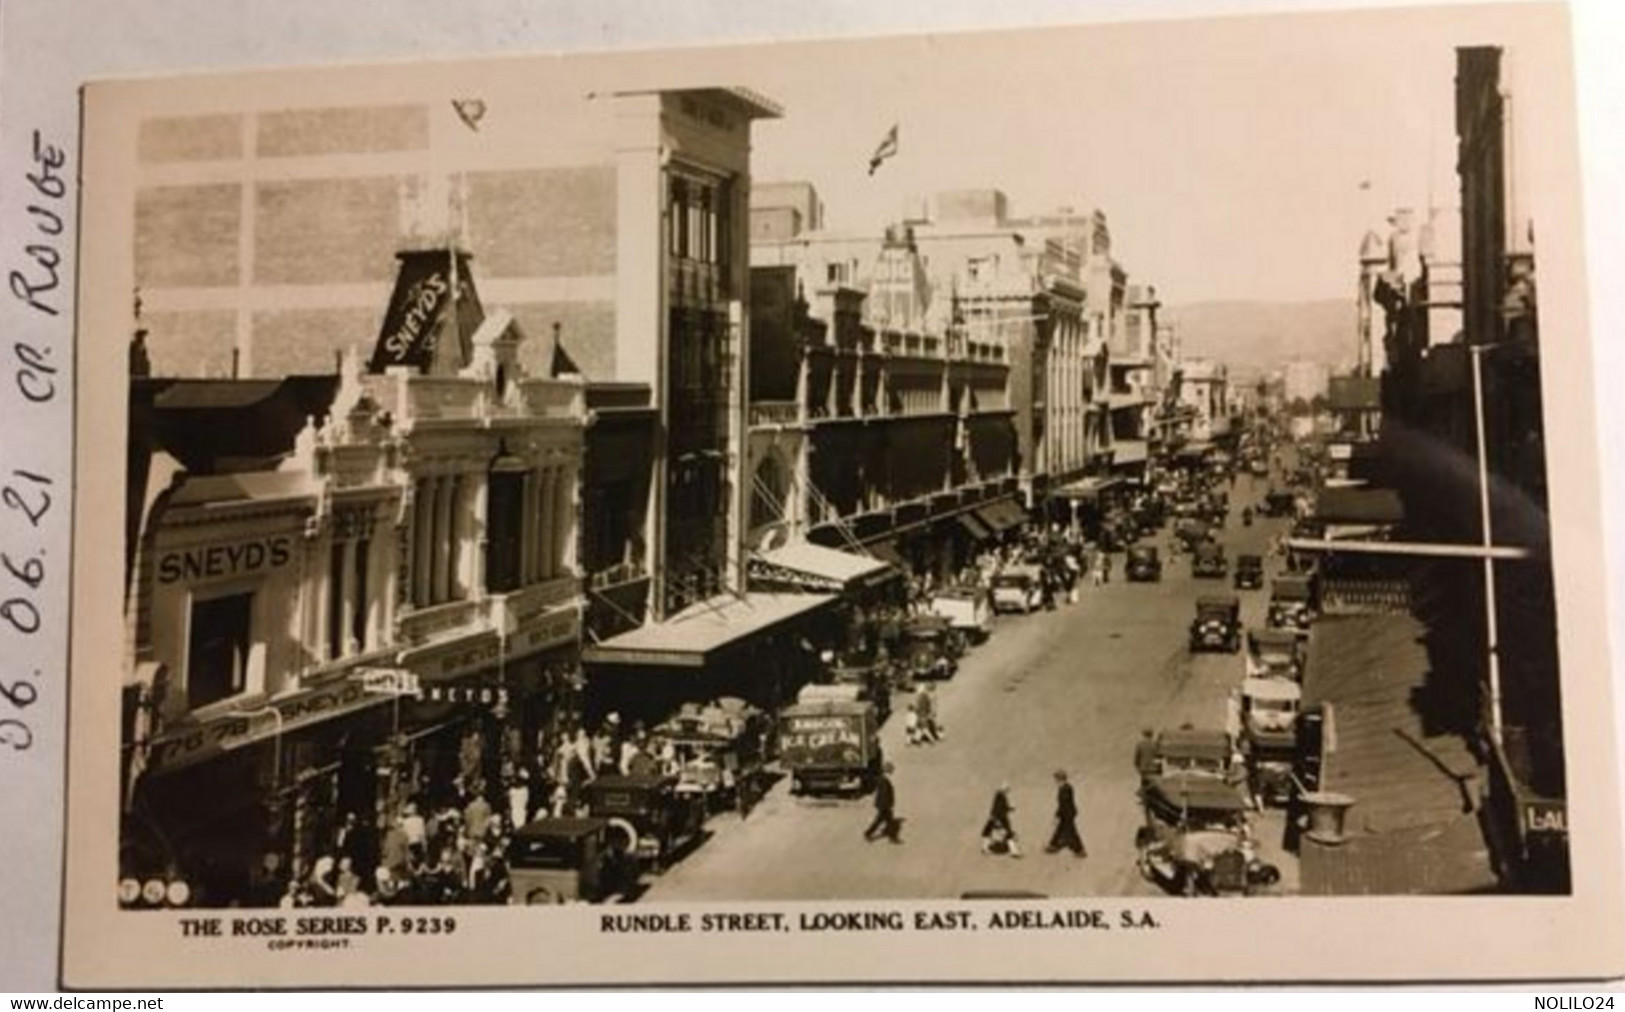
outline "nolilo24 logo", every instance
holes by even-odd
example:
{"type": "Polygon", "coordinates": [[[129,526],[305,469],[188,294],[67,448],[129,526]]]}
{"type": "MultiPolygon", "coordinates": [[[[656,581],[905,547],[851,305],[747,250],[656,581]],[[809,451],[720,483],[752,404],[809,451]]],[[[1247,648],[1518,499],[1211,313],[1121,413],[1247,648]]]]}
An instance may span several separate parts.
{"type": "Polygon", "coordinates": [[[1613,996],[1537,996],[1535,998],[1535,1009],[1540,1010],[1611,1010],[1615,1008],[1615,1000],[1613,996]]]}

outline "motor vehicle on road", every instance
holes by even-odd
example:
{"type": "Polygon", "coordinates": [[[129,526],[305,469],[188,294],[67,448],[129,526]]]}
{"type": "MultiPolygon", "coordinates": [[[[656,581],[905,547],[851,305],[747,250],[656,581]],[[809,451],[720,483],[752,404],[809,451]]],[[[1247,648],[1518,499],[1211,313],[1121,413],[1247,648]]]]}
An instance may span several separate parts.
{"type": "Polygon", "coordinates": [[[1209,540],[1196,543],[1192,548],[1192,575],[1201,578],[1215,578],[1222,579],[1228,571],[1228,563],[1223,545],[1215,541],[1209,540]]]}
{"type": "Polygon", "coordinates": [[[600,903],[634,888],[637,878],[635,863],[621,848],[607,819],[588,817],[542,818],[531,822],[515,831],[509,846],[508,867],[511,903],[529,905],[546,905],[576,902],[600,903]]]}
{"type": "Polygon", "coordinates": [[[1038,566],[1024,564],[1009,567],[994,575],[991,581],[992,607],[998,613],[1019,612],[1024,614],[1039,609],[1042,603],[1041,586],[1041,573],[1038,566]]]}
{"type": "Polygon", "coordinates": [[[1262,557],[1256,554],[1239,554],[1236,559],[1233,582],[1236,589],[1261,589],[1264,584],[1264,566],[1262,557]]]}
{"type": "Polygon", "coordinates": [[[1128,551],[1125,569],[1127,579],[1132,582],[1156,582],[1162,579],[1163,564],[1158,549],[1151,545],[1134,545],[1128,551]]]}
{"type": "Polygon", "coordinates": [[[1196,614],[1191,623],[1189,637],[1191,652],[1216,651],[1235,653],[1239,651],[1241,642],[1240,601],[1233,595],[1204,595],[1197,599],[1195,607],[1196,614]]]}

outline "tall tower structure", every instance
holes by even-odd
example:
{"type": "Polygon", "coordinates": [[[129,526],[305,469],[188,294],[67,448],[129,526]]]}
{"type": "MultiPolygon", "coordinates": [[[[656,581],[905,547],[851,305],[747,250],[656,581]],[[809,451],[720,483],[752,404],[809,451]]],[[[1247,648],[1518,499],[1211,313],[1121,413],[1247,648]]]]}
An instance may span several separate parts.
{"type": "Polygon", "coordinates": [[[1376,287],[1390,260],[1388,245],[1375,230],[1368,230],[1360,245],[1359,256],[1359,283],[1357,305],[1357,341],[1355,374],[1364,377],[1374,376],[1380,359],[1384,328],[1379,323],[1379,307],[1376,301],[1376,287]]]}

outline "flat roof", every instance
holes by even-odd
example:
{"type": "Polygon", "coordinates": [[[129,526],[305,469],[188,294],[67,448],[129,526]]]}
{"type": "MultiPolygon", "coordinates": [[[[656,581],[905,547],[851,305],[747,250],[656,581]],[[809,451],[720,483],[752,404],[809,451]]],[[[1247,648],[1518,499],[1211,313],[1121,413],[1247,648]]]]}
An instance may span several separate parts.
{"type": "Polygon", "coordinates": [[[692,606],[661,622],[652,622],[585,649],[582,659],[599,664],[702,667],[712,652],[814,610],[832,601],[836,595],[811,593],[753,593],[742,596],[722,595],[692,606]]]}

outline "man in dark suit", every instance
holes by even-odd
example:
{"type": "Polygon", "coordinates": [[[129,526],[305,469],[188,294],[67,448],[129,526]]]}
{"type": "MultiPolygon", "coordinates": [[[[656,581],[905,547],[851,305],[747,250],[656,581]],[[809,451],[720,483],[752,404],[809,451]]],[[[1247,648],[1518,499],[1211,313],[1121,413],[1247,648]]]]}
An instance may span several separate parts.
{"type": "Polygon", "coordinates": [[[877,780],[874,799],[875,815],[864,834],[866,841],[872,842],[881,835],[894,844],[900,844],[900,823],[895,814],[895,789],[890,777],[894,769],[893,764],[886,762],[882,768],[882,774],[877,780]]]}
{"type": "Polygon", "coordinates": [[[1086,857],[1086,851],[1076,824],[1078,811],[1073,790],[1064,771],[1057,770],[1054,775],[1058,785],[1054,832],[1046,849],[1046,853],[1055,853],[1064,848],[1071,851],[1078,857],[1086,857]]]}

